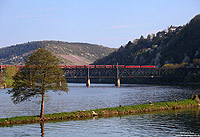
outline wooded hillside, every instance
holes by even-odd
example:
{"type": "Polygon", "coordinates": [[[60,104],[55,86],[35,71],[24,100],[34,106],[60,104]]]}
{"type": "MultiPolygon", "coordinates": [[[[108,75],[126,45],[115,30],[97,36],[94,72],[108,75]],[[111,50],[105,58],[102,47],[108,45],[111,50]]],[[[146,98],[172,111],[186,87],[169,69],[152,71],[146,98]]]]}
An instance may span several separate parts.
{"type": "Polygon", "coordinates": [[[117,61],[119,64],[132,65],[156,65],[157,67],[168,66],[176,64],[180,64],[185,65],[188,67],[192,67],[200,63],[200,15],[196,15],[190,22],[185,25],[176,27],[171,25],[167,30],[160,31],[155,34],[149,34],[145,39],[142,35],[140,38],[133,41],[129,41],[125,46],[121,46],[118,50],[105,57],[94,62],[94,64],[117,64],[117,61]]]}
{"type": "Polygon", "coordinates": [[[22,44],[18,44],[13,46],[2,48],[0,48],[0,62],[3,62],[3,64],[24,64],[24,60],[26,56],[31,54],[36,48],[40,48],[41,46],[45,46],[45,48],[49,50],[62,59],[62,63],[65,64],[87,64],[91,63],[97,59],[101,58],[107,55],[115,50],[116,49],[105,47],[100,45],[84,43],[73,43],[58,41],[33,41],[35,42],[30,42],[22,44]]]}

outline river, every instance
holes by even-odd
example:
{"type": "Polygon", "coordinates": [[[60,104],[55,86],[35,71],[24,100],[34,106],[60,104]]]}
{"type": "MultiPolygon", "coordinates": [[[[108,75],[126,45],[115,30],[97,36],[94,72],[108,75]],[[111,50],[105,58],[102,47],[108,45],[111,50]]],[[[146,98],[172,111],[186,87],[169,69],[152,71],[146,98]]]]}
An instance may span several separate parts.
{"type": "MultiPolygon", "coordinates": [[[[167,112],[148,114],[124,116],[125,117],[100,118],[77,121],[67,121],[52,123],[45,123],[44,130],[42,130],[45,136],[177,136],[187,134],[196,135],[200,134],[200,117],[199,110],[193,109],[181,112],[167,112]]],[[[68,93],[61,92],[55,93],[51,91],[48,92],[45,104],[45,113],[69,112],[72,111],[94,109],[98,108],[115,107],[121,105],[133,105],[147,103],[150,101],[154,102],[180,100],[190,98],[192,94],[199,94],[199,90],[187,87],[171,86],[141,85],[123,85],[119,88],[114,86],[111,84],[92,84],[90,88],[88,88],[83,84],[74,84],[70,83],[68,93]]],[[[40,97],[34,98],[30,101],[23,102],[17,105],[13,104],[9,94],[6,95],[7,89],[0,89],[0,118],[27,115],[39,115],[40,109],[40,97]]],[[[0,127],[0,136],[40,136],[41,134],[40,124],[27,124],[23,125],[16,125],[12,127],[0,127]]]]}

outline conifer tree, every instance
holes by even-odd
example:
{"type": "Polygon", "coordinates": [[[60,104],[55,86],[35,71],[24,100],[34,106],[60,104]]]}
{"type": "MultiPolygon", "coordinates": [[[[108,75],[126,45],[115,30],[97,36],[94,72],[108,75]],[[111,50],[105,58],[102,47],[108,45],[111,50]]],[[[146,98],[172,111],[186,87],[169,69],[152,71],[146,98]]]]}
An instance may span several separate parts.
{"type": "Polygon", "coordinates": [[[61,90],[66,92],[68,91],[67,84],[66,80],[63,75],[63,71],[58,67],[59,60],[57,57],[47,50],[43,48],[40,48],[27,58],[26,62],[25,67],[18,72],[15,76],[14,78],[13,89],[8,91],[9,94],[13,94],[11,96],[14,103],[16,104],[29,99],[37,95],[41,95],[42,96],[41,107],[40,118],[41,120],[45,120],[44,113],[45,95],[45,91],[46,92],[51,89],[51,90],[56,91],[61,90]]]}

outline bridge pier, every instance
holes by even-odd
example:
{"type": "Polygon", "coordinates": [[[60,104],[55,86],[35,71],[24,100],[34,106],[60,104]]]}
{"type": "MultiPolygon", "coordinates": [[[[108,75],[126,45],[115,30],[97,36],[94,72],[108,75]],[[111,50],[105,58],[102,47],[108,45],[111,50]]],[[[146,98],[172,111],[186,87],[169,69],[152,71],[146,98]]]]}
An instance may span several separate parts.
{"type": "Polygon", "coordinates": [[[89,87],[90,87],[90,79],[87,79],[86,82],[86,86],[89,87]]]}
{"type": "Polygon", "coordinates": [[[120,87],[120,78],[117,78],[115,81],[115,86],[120,87]]]}

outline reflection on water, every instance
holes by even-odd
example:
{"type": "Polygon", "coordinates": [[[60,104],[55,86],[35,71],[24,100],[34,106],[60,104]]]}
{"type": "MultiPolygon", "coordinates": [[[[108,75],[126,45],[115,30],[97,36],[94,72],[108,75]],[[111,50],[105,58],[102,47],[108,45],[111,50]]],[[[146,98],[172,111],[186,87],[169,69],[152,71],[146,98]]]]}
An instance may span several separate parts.
{"type": "Polygon", "coordinates": [[[41,137],[44,137],[44,123],[46,122],[42,121],[40,123],[41,133],[41,137]]]}
{"type": "Polygon", "coordinates": [[[99,118],[79,121],[67,121],[52,123],[29,124],[17,126],[9,127],[0,127],[0,136],[39,136],[46,137],[59,136],[88,137],[100,137],[98,136],[107,137],[122,137],[145,136],[152,136],[159,137],[164,136],[162,137],[169,136],[179,136],[183,135],[198,136],[200,135],[200,109],[190,109],[186,110],[154,113],[150,114],[133,115],[120,117],[103,118],[99,118]]]}
{"type": "MultiPolygon", "coordinates": [[[[174,100],[176,99],[180,100],[190,98],[192,94],[197,91],[185,87],[171,86],[163,86],[141,85],[123,85],[119,88],[112,85],[114,84],[92,84],[90,88],[88,88],[83,84],[75,84],[69,83],[69,93],[59,92],[59,94],[49,91],[46,98],[47,102],[45,102],[45,113],[71,112],[72,111],[93,109],[111,107],[115,107],[121,105],[133,105],[146,103],[150,101],[155,102],[174,100]]],[[[40,98],[34,98],[30,101],[20,103],[16,105],[12,102],[9,94],[6,95],[7,89],[0,89],[0,118],[27,115],[40,115],[40,98]]]]}

